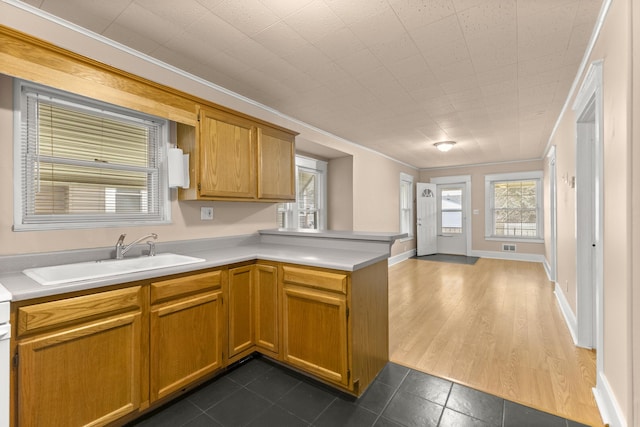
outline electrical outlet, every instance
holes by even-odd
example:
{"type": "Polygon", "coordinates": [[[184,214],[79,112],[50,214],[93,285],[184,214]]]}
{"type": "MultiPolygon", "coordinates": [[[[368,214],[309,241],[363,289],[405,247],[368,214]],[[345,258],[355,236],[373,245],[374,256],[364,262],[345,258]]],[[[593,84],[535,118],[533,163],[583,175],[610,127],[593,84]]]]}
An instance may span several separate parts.
{"type": "Polygon", "coordinates": [[[213,207],[201,207],[201,220],[213,220],[213,207]]]}

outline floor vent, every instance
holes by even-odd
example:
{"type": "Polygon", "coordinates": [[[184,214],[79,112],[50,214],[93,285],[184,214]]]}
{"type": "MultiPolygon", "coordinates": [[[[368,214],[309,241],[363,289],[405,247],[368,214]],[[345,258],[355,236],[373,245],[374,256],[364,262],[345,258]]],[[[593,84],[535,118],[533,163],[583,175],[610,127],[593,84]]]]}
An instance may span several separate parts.
{"type": "Polygon", "coordinates": [[[502,247],[502,251],[509,252],[516,252],[516,245],[514,244],[503,244],[502,247]]]}

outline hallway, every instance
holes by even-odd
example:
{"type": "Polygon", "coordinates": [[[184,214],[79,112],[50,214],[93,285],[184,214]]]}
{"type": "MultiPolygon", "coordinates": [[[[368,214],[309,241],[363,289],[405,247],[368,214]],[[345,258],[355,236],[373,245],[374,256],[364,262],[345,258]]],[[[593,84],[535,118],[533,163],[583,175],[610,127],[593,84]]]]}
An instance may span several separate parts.
{"type": "Polygon", "coordinates": [[[474,266],[412,259],[389,267],[390,347],[390,361],[437,376],[542,410],[597,427],[602,424],[591,390],[595,383],[595,352],[575,347],[556,302],[552,283],[547,280],[542,264],[481,258],[474,266]]]}

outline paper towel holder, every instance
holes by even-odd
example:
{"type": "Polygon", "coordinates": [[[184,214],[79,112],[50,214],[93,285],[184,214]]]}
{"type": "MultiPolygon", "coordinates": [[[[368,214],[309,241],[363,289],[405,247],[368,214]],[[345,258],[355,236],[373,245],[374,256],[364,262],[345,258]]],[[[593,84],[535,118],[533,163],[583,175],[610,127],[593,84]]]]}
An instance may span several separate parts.
{"type": "Polygon", "coordinates": [[[189,179],[189,154],[183,154],[182,150],[178,148],[168,148],[168,179],[170,188],[189,188],[190,184],[189,179]]]}

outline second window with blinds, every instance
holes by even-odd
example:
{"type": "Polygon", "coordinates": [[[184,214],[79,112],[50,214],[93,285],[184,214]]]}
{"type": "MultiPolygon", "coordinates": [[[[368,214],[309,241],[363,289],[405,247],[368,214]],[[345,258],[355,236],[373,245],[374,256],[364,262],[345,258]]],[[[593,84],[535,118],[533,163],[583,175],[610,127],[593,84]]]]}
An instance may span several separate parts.
{"type": "Polygon", "coordinates": [[[327,162],[301,156],[296,156],[296,203],[284,203],[278,204],[277,211],[277,223],[279,228],[322,229],[326,229],[327,220],[326,215],[326,184],[327,162]]]}

